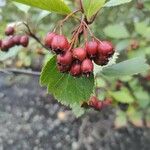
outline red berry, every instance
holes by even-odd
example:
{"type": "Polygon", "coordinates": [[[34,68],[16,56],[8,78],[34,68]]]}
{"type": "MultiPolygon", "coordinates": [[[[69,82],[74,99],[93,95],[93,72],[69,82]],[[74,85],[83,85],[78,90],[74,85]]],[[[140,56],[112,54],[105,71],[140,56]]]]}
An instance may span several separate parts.
{"type": "Polygon", "coordinates": [[[108,98],[104,100],[103,103],[103,107],[104,107],[108,106],[112,104],[112,99],[108,98]]]}
{"type": "Polygon", "coordinates": [[[101,41],[103,42],[99,42],[98,47],[98,52],[100,55],[107,56],[111,56],[114,52],[114,48],[111,42],[107,41],[101,41]]]}
{"type": "Polygon", "coordinates": [[[7,52],[8,51],[10,47],[9,42],[8,40],[3,40],[1,44],[1,50],[5,52],[7,52]]]}
{"type": "Polygon", "coordinates": [[[29,37],[26,35],[22,36],[20,39],[20,43],[23,47],[27,47],[29,43],[29,37]]]}
{"type": "Polygon", "coordinates": [[[45,42],[45,46],[48,46],[46,47],[51,48],[51,43],[54,36],[56,36],[56,33],[52,32],[51,33],[49,32],[46,36],[44,42],[45,42]]]}
{"type": "Polygon", "coordinates": [[[78,63],[73,63],[70,70],[70,74],[73,76],[80,76],[81,74],[81,65],[78,63]]]}
{"type": "Polygon", "coordinates": [[[82,62],[81,67],[81,69],[82,73],[88,76],[90,75],[88,74],[91,74],[93,72],[94,66],[91,60],[90,59],[86,59],[82,62]]]}
{"type": "Polygon", "coordinates": [[[87,53],[90,57],[93,57],[97,54],[98,44],[96,41],[90,41],[85,44],[85,49],[87,53]]]}
{"type": "Polygon", "coordinates": [[[76,48],[74,49],[73,50],[73,57],[78,60],[82,62],[85,58],[86,58],[87,54],[84,48],[76,48]]]}
{"type": "Polygon", "coordinates": [[[51,46],[54,51],[58,54],[64,52],[65,52],[69,49],[70,45],[67,39],[64,35],[57,35],[53,37],[51,42],[51,46]]]}
{"type": "Polygon", "coordinates": [[[90,106],[97,110],[101,110],[103,106],[102,102],[100,101],[99,100],[97,97],[93,96],[90,98],[89,105],[90,106]]]}
{"type": "Polygon", "coordinates": [[[57,64],[57,68],[60,72],[64,73],[69,71],[70,70],[70,66],[68,65],[64,66],[66,65],[63,65],[57,64]]]}
{"type": "Polygon", "coordinates": [[[13,38],[13,40],[16,45],[20,45],[21,36],[17,35],[16,34],[13,38]]]}
{"type": "Polygon", "coordinates": [[[103,66],[103,65],[107,65],[107,64],[109,60],[107,56],[105,56],[97,54],[97,55],[94,59],[95,64],[103,66]]]}
{"type": "Polygon", "coordinates": [[[13,36],[11,36],[11,37],[7,39],[9,44],[9,48],[13,48],[11,47],[15,46],[15,44],[13,40],[13,36]]]}
{"type": "Polygon", "coordinates": [[[67,51],[67,52],[63,54],[59,54],[57,57],[57,63],[63,65],[70,65],[72,62],[72,53],[69,51],[67,51]]]}
{"type": "Polygon", "coordinates": [[[15,31],[14,28],[15,27],[8,26],[5,31],[5,35],[10,36],[8,35],[13,35],[15,31]]]}

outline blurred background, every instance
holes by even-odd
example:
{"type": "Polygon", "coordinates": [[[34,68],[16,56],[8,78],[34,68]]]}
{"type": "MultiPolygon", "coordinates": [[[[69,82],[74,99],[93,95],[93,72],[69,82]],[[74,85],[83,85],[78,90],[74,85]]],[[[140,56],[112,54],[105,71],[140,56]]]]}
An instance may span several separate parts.
{"type": "MultiPolygon", "coordinates": [[[[51,58],[52,54],[46,51],[34,40],[30,38],[30,44],[28,48],[16,47],[12,48],[6,53],[0,51],[0,150],[127,150],[150,150],[150,70],[140,75],[130,76],[119,78],[97,77],[96,82],[96,95],[102,100],[109,95],[113,100],[113,105],[99,112],[91,110],[80,118],[76,118],[70,110],[55,101],[53,97],[47,94],[46,90],[40,87],[38,81],[39,78],[38,73],[43,65],[51,58]],[[35,75],[24,75],[19,72],[20,69],[36,71],[35,75]],[[14,72],[10,74],[7,70],[14,72]]],[[[117,61],[120,62],[127,59],[145,55],[150,65],[150,0],[133,0],[132,2],[118,7],[102,9],[97,17],[96,21],[90,26],[97,37],[101,39],[108,39],[113,41],[120,55],[117,61]]],[[[0,39],[5,39],[4,30],[8,24],[16,23],[22,21],[28,22],[28,24],[32,30],[42,41],[47,32],[51,31],[59,20],[64,18],[62,16],[26,6],[21,4],[9,2],[4,0],[0,0],[0,39]]],[[[70,31],[76,23],[74,20],[70,19],[64,27],[64,34],[70,37],[71,35],[70,31]]],[[[77,1],[65,0],[73,9],[77,1]]]]}

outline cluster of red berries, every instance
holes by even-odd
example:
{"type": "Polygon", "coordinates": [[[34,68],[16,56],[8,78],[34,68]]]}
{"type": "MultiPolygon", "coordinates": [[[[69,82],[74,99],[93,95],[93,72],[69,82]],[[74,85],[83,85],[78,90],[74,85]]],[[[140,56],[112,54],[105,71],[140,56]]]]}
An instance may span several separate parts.
{"type": "Polygon", "coordinates": [[[106,107],[111,105],[112,104],[112,100],[108,98],[107,97],[104,101],[100,101],[97,97],[93,96],[90,98],[89,105],[91,107],[92,107],[97,110],[101,110],[106,107]]]}
{"type": "Polygon", "coordinates": [[[107,108],[106,107],[111,105],[112,103],[112,99],[106,98],[104,101],[100,101],[96,96],[92,96],[88,102],[89,103],[84,103],[83,102],[82,107],[87,108],[94,108],[94,109],[99,111],[103,109],[103,108],[107,108]]]}
{"type": "Polygon", "coordinates": [[[86,42],[85,47],[71,48],[70,44],[71,45],[68,40],[64,35],[59,35],[53,32],[52,33],[48,33],[45,38],[45,46],[47,47],[57,54],[57,63],[58,69],[59,71],[64,73],[68,72],[73,76],[80,77],[82,74],[87,76],[87,77],[93,72],[94,66],[93,62],[97,64],[102,66],[107,64],[109,62],[109,58],[114,54],[114,48],[111,42],[107,41],[102,41],[94,40],[86,42]]]}
{"type": "Polygon", "coordinates": [[[6,34],[7,38],[3,40],[0,40],[0,47],[1,51],[7,52],[9,49],[15,46],[19,46],[20,45],[24,47],[27,47],[29,42],[29,37],[26,35],[15,35],[15,31],[14,27],[10,26],[8,26],[5,31],[5,36],[6,34]]]}

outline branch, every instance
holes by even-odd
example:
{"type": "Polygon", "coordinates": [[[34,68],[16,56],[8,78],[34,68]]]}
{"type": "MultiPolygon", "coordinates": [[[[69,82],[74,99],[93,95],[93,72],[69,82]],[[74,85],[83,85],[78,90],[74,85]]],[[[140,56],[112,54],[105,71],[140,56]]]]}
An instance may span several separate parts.
{"type": "Polygon", "coordinates": [[[84,10],[82,0],[80,0],[80,7],[83,14],[84,12],[84,10]]]}
{"type": "Polygon", "coordinates": [[[7,68],[3,69],[0,69],[0,72],[7,74],[23,74],[27,75],[40,76],[40,72],[33,71],[31,70],[20,69],[12,68],[7,68]]]}
{"type": "Polygon", "coordinates": [[[44,48],[48,50],[49,50],[48,47],[45,46],[35,34],[33,33],[32,32],[29,26],[27,25],[29,24],[27,24],[23,22],[23,23],[27,28],[29,33],[27,34],[34,39],[44,48]]]}

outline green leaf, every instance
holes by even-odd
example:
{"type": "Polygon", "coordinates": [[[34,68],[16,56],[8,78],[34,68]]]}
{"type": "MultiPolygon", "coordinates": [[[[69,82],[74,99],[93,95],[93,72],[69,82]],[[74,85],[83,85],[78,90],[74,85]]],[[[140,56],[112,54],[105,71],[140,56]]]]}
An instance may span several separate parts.
{"type": "Polygon", "coordinates": [[[127,104],[135,102],[134,101],[134,99],[126,88],[125,88],[120,91],[113,92],[109,92],[110,95],[117,101],[123,103],[129,103],[127,104]]]}
{"type": "Polygon", "coordinates": [[[0,61],[4,61],[11,58],[16,56],[21,49],[21,47],[14,47],[10,49],[11,50],[6,53],[1,51],[0,52],[0,61]]]}
{"type": "Polygon", "coordinates": [[[127,125],[127,117],[125,112],[121,111],[117,111],[116,114],[117,112],[115,122],[115,127],[118,128],[126,127],[127,125]]]}
{"type": "Polygon", "coordinates": [[[89,19],[98,12],[101,7],[103,7],[104,4],[106,0],[82,0],[85,13],[85,14],[87,17],[89,19]]]}
{"type": "Polygon", "coordinates": [[[57,100],[63,104],[68,105],[71,107],[72,105],[76,104],[80,105],[82,101],[84,101],[88,100],[90,96],[93,91],[94,85],[94,77],[92,76],[89,78],[84,77],[76,78],[75,78],[68,74],[62,73],[61,73],[57,70],[56,61],[56,57],[53,57],[46,65],[43,69],[42,73],[41,74],[40,81],[41,85],[47,86],[48,88],[48,92],[54,95],[57,100]]]}
{"type": "Polygon", "coordinates": [[[104,5],[106,7],[111,7],[116,6],[127,3],[131,2],[133,0],[111,0],[104,5]]]}
{"type": "Polygon", "coordinates": [[[71,12],[70,8],[61,0],[12,0],[26,5],[28,5],[34,7],[39,8],[43,10],[46,10],[51,12],[55,12],[61,14],[67,14],[71,12]]]}
{"type": "Polygon", "coordinates": [[[81,117],[85,112],[85,109],[80,107],[78,104],[74,104],[72,106],[71,105],[72,111],[77,118],[81,117]]]}
{"type": "Polygon", "coordinates": [[[14,5],[20,10],[25,13],[28,13],[29,9],[30,11],[30,6],[29,6],[15,2],[14,1],[14,5]]]}
{"type": "Polygon", "coordinates": [[[128,38],[130,35],[128,31],[124,25],[119,24],[116,24],[112,25],[107,25],[109,26],[105,27],[104,32],[106,35],[112,38],[120,39],[123,38],[128,38]]]}
{"type": "Polygon", "coordinates": [[[143,116],[142,112],[137,110],[133,107],[129,107],[127,114],[130,122],[135,126],[138,127],[143,127],[143,116]]]}
{"type": "Polygon", "coordinates": [[[137,33],[148,39],[150,39],[150,26],[148,26],[148,23],[144,21],[145,22],[139,22],[135,23],[135,29],[137,33]]]}
{"type": "Polygon", "coordinates": [[[122,62],[108,67],[104,68],[101,73],[107,76],[116,77],[127,76],[136,74],[141,73],[149,69],[150,69],[149,65],[145,63],[147,62],[146,61],[145,57],[138,57],[136,58],[135,58],[128,60],[122,62]]]}

